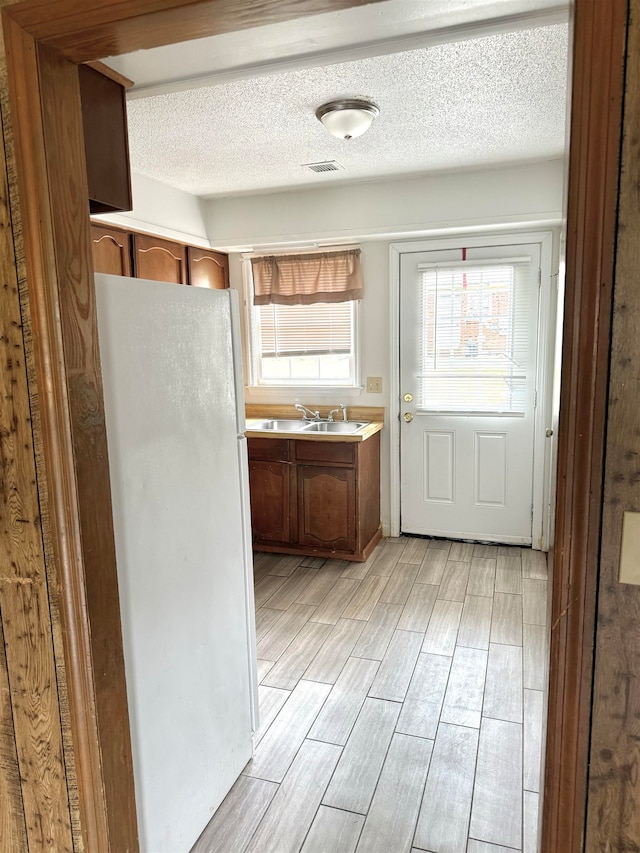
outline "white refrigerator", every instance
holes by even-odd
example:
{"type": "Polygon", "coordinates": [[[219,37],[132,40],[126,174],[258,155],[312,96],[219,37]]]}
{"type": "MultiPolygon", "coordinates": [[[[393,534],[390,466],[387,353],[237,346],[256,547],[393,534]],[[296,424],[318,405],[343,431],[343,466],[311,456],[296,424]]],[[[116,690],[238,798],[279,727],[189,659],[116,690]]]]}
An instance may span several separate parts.
{"type": "Polygon", "coordinates": [[[140,842],[143,853],[175,853],[190,849],[252,755],[252,736],[257,724],[257,690],[253,583],[243,391],[236,293],[96,274],[96,289],[125,661],[140,842]]]}

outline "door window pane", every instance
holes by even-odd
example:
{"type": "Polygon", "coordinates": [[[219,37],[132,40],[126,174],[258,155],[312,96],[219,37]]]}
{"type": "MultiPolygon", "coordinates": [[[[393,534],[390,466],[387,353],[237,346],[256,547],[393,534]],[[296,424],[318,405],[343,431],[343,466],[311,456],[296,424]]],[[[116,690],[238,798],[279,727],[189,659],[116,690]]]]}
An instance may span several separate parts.
{"type": "Polygon", "coordinates": [[[529,364],[529,334],[527,313],[532,283],[531,259],[519,258],[508,262],[471,262],[436,265],[419,265],[421,326],[420,337],[420,374],[418,378],[418,407],[426,411],[491,411],[517,414],[524,413],[528,373],[534,366],[529,364]]]}

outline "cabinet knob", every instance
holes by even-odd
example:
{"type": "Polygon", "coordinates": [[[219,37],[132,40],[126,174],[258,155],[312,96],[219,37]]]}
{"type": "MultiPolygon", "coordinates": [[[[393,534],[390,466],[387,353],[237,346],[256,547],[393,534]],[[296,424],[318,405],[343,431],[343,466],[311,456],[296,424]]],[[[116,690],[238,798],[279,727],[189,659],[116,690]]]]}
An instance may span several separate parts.
{"type": "Polygon", "coordinates": [[[410,423],[413,420],[414,416],[411,412],[408,412],[404,413],[403,418],[406,423],[410,423]]]}

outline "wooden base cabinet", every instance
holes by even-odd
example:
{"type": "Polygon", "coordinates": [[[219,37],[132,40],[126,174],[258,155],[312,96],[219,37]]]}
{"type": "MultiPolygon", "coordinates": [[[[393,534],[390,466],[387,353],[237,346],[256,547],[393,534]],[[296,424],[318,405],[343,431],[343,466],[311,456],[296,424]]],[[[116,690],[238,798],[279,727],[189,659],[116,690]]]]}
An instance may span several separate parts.
{"type": "Polygon", "coordinates": [[[289,482],[291,467],[285,462],[250,461],[250,483],[252,528],[254,537],[266,542],[287,544],[290,539],[290,487],[289,482]]]}
{"type": "Polygon", "coordinates": [[[298,544],[302,546],[353,552],[355,548],[355,470],[348,468],[334,468],[315,465],[298,465],[297,469],[298,513],[298,544]]]}
{"type": "Polygon", "coordinates": [[[362,442],[329,442],[263,438],[249,439],[249,467],[253,540],[255,550],[331,557],[361,561],[367,558],[381,537],[380,520],[380,433],[362,442]]]}

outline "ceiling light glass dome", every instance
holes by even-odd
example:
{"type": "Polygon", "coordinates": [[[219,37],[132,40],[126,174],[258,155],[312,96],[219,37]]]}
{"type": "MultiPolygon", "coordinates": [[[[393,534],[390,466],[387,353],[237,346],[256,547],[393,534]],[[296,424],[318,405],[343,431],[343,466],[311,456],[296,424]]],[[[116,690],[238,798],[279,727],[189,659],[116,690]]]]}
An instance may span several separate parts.
{"type": "Polygon", "coordinates": [[[349,140],[362,135],[368,130],[374,119],[379,113],[379,108],[373,102],[359,99],[343,99],[333,101],[320,106],[316,111],[316,116],[324,125],[331,134],[338,138],[349,140]]]}

